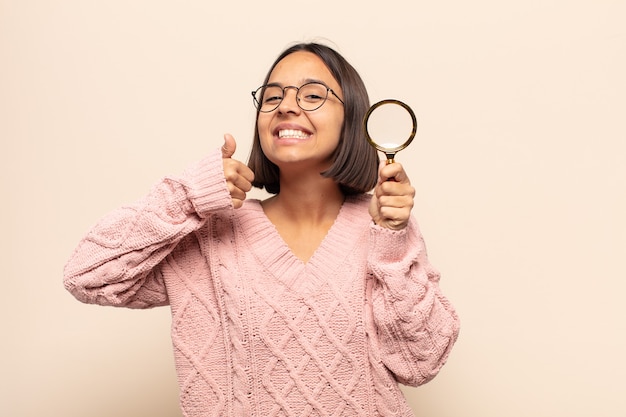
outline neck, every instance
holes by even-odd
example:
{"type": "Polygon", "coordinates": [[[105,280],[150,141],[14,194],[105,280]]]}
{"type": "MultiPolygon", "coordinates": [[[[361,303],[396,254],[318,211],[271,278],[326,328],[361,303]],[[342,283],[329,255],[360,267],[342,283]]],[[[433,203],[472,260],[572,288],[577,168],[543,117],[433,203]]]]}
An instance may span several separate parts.
{"type": "Polygon", "coordinates": [[[280,213],[287,218],[301,222],[316,223],[324,222],[330,219],[334,220],[345,198],[338,185],[331,179],[323,177],[317,173],[308,177],[294,176],[292,180],[281,177],[279,194],[265,201],[263,205],[265,209],[280,213]]]}

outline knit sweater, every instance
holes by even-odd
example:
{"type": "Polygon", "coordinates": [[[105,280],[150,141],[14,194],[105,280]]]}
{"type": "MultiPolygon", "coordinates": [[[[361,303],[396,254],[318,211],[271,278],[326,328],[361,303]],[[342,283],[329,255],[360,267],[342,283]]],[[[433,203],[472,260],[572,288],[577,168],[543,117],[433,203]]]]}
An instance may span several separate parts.
{"type": "Polygon", "coordinates": [[[65,267],[64,286],[79,300],[88,303],[136,308],[170,305],[172,316],[171,330],[182,411],[185,417],[226,416],[413,416],[397,383],[416,386],[432,379],[443,365],[458,334],[459,322],[453,307],[439,291],[439,275],[428,261],[423,240],[414,218],[404,230],[394,231],[374,225],[368,212],[370,194],[347,197],[331,229],[309,261],[303,263],[290,250],[264,212],[258,200],[246,200],[243,207],[234,210],[223,172],[220,153],[216,151],[177,177],[163,178],[144,199],[105,216],[82,240],[65,267]]]}

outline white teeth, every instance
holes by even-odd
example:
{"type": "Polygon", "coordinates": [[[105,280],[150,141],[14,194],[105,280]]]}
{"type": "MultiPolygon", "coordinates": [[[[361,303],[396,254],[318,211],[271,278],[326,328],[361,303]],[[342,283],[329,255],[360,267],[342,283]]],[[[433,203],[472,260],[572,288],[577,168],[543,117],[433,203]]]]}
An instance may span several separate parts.
{"type": "Polygon", "coordinates": [[[279,138],[287,138],[285,137],[293,138],[304,139],[309,137],[309,134],[306,133],[299,130],[296,130],[286,129],[284,130],[280,130],[278,133],[279,138]]]}

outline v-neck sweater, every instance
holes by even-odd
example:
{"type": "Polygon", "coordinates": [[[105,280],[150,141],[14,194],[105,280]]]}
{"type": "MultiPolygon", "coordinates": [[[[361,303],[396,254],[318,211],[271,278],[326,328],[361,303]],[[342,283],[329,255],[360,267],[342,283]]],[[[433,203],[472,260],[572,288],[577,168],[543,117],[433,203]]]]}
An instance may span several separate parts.
{"type": "Polygon", "coordinates": [[[137,308],[170,305],[172,316],[171,332],[183,415],[187,417],[222,416],[413,416],[397,382],[416,386],[431,380],[444,364],[458,335],[459,323],[455,310],[439,289],[439,274],[429,263],[421,234],[414,217],[403,231],[393,231],[374,225],[367,211],[371,195],[348,196],[326,236],[308,262],[301,261],[289,248],[264,212],[259,200],[245,200],[243,207],[234,210],[226,183],[219,152],[215,152],[177,177],[163,178],[144,199],[107,215],[82,240],[65,267],[65,287],[83,302],[137,308]]]}

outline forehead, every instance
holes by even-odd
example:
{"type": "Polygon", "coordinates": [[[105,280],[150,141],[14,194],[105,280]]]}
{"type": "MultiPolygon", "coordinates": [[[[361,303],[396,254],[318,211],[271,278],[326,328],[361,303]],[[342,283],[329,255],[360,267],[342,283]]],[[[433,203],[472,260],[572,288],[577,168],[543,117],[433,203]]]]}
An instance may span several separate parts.
{"type": "Polygon", "coordinates": [[[318,80],[323,82],[332,88],[338,89],[340,87],[321,58],[314,54],[306,51],[299,51],[291,54],[282,59],[273,69],[267,83],[275,83],[283,85],[299,85],[311,80],[318,80]]]}

